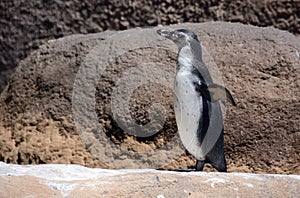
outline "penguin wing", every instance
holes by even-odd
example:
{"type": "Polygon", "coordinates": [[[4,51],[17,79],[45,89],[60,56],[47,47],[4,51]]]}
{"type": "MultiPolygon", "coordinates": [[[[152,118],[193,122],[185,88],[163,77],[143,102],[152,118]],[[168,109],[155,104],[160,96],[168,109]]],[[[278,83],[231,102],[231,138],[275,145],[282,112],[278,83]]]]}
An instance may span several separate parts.
{"type": "Polygon", "coordinates": [[[196,85],[196,91],[198,88],[198,91],[202,94],[204,98],[211,102],[214,102],[220,100],[226,100],[226,99],[234,106],[236,106],[235,100],[229,90],[221,85],[213,84],[213,81],[206,66],[205,65],[202,60],[202,52],[201,45],[198,39],[193,39],[190,43],[191,50],[193,53],[195,57],[193,64],[194,68],[193,73],[199,77],[201,81],[201,84],[196,85]]]}
{"type": "Polygon", "coordinates": [[[196,91],[197,91],[207,100],[211,102],[215,102],[221,100],[225,101],[227,100],[234,106],[236,106],[236,103],[232,95],[228,89],[220,85],[216,84],[207,85],[202,82],[201,85],[197,84],[195,84],[196,86],[196,91]]]}

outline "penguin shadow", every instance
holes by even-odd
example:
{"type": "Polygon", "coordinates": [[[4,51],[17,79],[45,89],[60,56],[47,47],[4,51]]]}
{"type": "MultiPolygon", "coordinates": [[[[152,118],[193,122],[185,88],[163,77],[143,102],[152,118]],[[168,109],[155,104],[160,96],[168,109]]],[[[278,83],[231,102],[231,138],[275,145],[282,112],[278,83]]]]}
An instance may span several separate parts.
{"type": "MultiPolygon", "coordinates": [[[[195,169],[176,169],[174,170],[168,170],[171,172],[200,172],[202,171],[198,171],[195,169]]],[[[156,169],[159,170],[165,171],[165,169],[156,169]]]]}
{"type": "Polygon", "coordinates": [[[177,172],[201,172],[196,170],[196,169],[176,169],[172,171],[177,172]]]}

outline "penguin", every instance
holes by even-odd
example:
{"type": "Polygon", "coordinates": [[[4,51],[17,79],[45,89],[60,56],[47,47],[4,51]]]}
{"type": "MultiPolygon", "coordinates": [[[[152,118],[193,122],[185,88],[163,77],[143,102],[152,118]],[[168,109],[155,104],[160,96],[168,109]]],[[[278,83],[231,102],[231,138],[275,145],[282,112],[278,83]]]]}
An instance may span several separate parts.
{"type": "Polygon", "coordinates": [[[163,29],[159,29],[156,33],[174,42],[178,46],[178,51],[176,73],[174,83],[174,91],[175,95],[174,106],[176,122],[180,138],[184,146],[196,159],[196,171],[203,171],[205,163],[209,163],[220,172],[227,172],[227,168],[224,150],[224,136],[223,117],[219,101],[224,102],[229,101],[232,105],[236,106],[234,99],[229,90],[222,86],[214,83],[207,67],[203,62],[201,45],[196,34],[190,30],[184,29],[173,30],[163,29]]]}

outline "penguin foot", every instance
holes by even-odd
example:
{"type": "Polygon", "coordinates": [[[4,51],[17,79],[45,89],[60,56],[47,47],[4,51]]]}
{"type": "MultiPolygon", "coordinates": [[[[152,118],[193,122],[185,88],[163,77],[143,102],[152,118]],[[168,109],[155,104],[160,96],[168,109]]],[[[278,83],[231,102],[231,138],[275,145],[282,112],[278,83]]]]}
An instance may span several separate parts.
{"type": "Polygon", "coordinates": [[[206,161],[202,161],[198,160],[196,162],[196,171],[203,171],[204,166],[205,162],[206,161]]]}
{"type": "Polygon", "coordinates": [[[215,168],[220,172],[227,172],[227,170],[226,166],[221,168],[215,168]]]}

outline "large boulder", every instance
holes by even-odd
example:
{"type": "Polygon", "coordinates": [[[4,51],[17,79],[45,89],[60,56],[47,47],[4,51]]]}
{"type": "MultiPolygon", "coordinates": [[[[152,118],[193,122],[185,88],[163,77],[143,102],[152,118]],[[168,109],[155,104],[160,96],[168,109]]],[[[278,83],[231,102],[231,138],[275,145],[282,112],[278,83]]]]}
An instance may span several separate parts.
{"type": "Polygon", "coordinates": [[[275,1],[263,0],[259,1],[247,0],[239,0],[235,1],[227,0],[221,1],[203,0],[193,1],[193,2],[181,0],[172,1],[168,0],[151,1],[143,0],[121,1],[117,0],[105,1],[77,0],[57,0],[49,2],[42,0],[29,1],[25,0],[11,0],[9,1],[0,1],[1,18],[0,23],[0,50],[1,54],[0,59],[0,92],[4,89],[8,79],[19,61],[27,57],[30,53],[48,40],[74,34],[80,34],[93,33],[106,30],[122,30],[140,26],[155,26],[159,24],[171,24],[187,22],[204,22],[216,20],[238,22],[260,26],[271,26],[300,35],[300,16],[296,13],[300,13],[300,5],[298,1],[275,1]]]}
{"type": "MultiPolygon", "coordinates": [[[[155,31],[159,28],[142,29],[138,28],[119,32],[108,32],[86,35],[75,35],[51,41],[41,47],[20,63],[1,96],[0,107],[0,159],[6,162],[24,164],[49,163],[75,163],[90,166],[118,168],[142,168],[146,167],[172,169],[194,167],[195,159],[183,150],[178,139],[173,109],[172,82],[175,70],[177,49],[172,43],[158,36],[155,31]]],[[[300,39],[289,33],[272,28],[260,28],[252,26],[229,23],[215,22],[213,23],[173,25],[169,28],[185,28],[193,30],[199,37],[203,47],[204,62],[210,67],[216,81],[220,83],[224,82],[227,88],[231,90],[237,102],[237,107],[228,106],[226,113],[225,128],[225,151],[230,171],[281,173],[299,173],[299,85],[299,57],[300,39]]]]}

